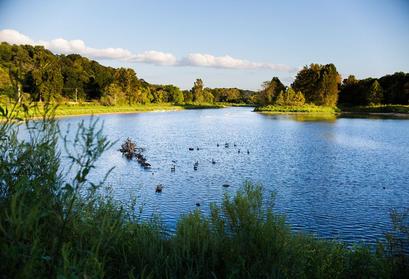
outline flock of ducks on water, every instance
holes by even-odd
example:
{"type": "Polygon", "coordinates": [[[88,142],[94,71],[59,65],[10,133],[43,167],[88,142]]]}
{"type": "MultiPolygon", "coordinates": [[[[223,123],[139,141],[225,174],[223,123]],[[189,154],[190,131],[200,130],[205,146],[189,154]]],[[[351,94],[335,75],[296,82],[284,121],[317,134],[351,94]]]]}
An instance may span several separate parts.
{"type": "MultiPolygon", "coordinates": [[[[157,193],[161,193],[164,187],[163,184],[158,184],[156,187],[155,192],[157,193]]],[[[176,161],[172,159],[171,172],[175,172],[176,170],[176,161]]],[[[199,162],[197,160],[193,165],[193,170],[196,171],[197,171],[199,166],[199,162]]],[[[193,148],[195,147],[189,147],[188,149],[189,151],[193,151],[196,149],[198,152],[200,149],[199,147],[193,148]]],[[[225,148],[229,148],[230,144],[229,143],[225,143],[224,146],[225,148]]],[[[215,165],[217,163],[216,162],[212,157],[211,164],[215,165]]],[[[226,188],[230,186],[229,184],[225,183],[225,184],[221,185],[226,188]]],[[[239,155],[241,153],[241,149],[240,148],[237,151],[239,155]]],[[[247,150],[247,154],[250,154],[250,152],[248,148],[247,150]]],[[[196,203],[196,206],[200,206],[200,203],[196,203]]],[[[217,143],[217,147],[220,147],[220,145],[221,144],[217,143]]],[[[234,143],[233,146],[236,147],[238,146],[234,143]]],[[[154,174],[153,172],[152,175],[154,174]]]]}
{"type": "MultiPolygon", "coordinates": [[[[135,143],[129,138],[121,145],[120,152],[129,160],[135,158],[141,166],[145,169],[151,169],[151,164],[147,162],[147,159],[143,156],[141,152],[144,151],[140,148],[137,148],[135,143]]],[[[157,184],[155,191],[157,193],[161,193],[164,188],[163,184],[157,184]]],[[[172,160],[171,172],[176,172],[176,161],[172,160]]],[[[198,171],[199,163],[200,162],[196,161],[193,166],[194,171],[198,171]]],[[[221,186],[226,188],[230,186],[230,185],[226,183],[221,186]]],[[[224,146],[225,148],[229,148],[229,143],[225,143],[224,146]]],[[[189,151],[194,151],[195,148],[189,146],[189,151]]],[[[217,162],[212,158],[211,162],[213,165],[217,162]]],[[[236,151],[240,154],[241,152],[240,148],[236,151]]],[[[248,148],[247,150],[247,154],[251,154],[248,148]]],[[[201,150],[198,146],[195,150],[201,150]]],[[[196,203],[196,206],[200,206],[200,203],[196,203]]],[[[217,147],[221,146],[217,142],[217,147]]],[[[234,147],[238,146],[234,143],[234,147]]],[[[151,173],[154,175],[154,172],[151,173]]]]}

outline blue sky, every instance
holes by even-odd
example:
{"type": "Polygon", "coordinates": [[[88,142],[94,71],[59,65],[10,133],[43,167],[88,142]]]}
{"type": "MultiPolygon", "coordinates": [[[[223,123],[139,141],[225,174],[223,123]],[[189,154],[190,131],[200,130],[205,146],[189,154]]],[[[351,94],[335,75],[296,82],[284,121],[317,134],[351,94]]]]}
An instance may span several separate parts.
{"type": "Polygon", "coordinates": [[[279,76],[286,84],[291,82],[298,68],[311,63],[334,63],[343,77],[354,73],[358,78],[377,77],[398,71],[409,72],[409,0],[357,0],[335,1],[330,0],[288,1],[130,1],[73,0],[68,1],[0,0],[0,30],[9,30],[0,34],[0,39],[44,45],[55,52],[62,53],[76,52],[97,60],[105,65],[133,67],[139,76],[152,83],[173,83],[184,89],[190,88],[195,78],[202,78],[207,87],[237,87],[249,89],[258,89],[263,81],[279,76]]]}

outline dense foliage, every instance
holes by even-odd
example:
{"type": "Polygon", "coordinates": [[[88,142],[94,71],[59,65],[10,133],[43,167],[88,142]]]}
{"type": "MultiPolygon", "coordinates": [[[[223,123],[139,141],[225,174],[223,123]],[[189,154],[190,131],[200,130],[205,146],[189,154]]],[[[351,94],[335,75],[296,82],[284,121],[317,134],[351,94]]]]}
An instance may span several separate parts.
{"type": "Polygon", "coordinates": [[[41,46],[21,45],[10,45],[6,43],[0,43],[0,95],[4,95],[14,99],[24,98],[28,100],[53,102],[82,101],[97,101],[105,105],[125,105],[156,103],[174,103],[181,104],[187,102],[205,103],[222,102],[230,102],[235,103],[248,102],[250,97],[254,92],[232,88],[220,88],[212,89],[203,87],[203,82],[200,78],[195,82],[192,90],[182,92],[178,87],[171,85],[154,85],[138,78],[134,70],[127,68],[114,68],[105,66],[76,54],[66,55],[55,55],[41,46]]]}
{"type": "Polygon", "coordinates": [[[292,85],[295,91],[301,91],[304,95],[307,103],[318,105],[329,106],[335,106],[337,103],[340,80],[341,78],[333,64],[323,65],[315,64],[311,64],[310,67],[305,67],[298,72],[295,80],[292,85]]]}
{"type": "Polygon", "coordinates": [[[394,104],[409,105],[409,74],[397,73],[376,79],[372,78],[357,80],[354,76],[350,76],[341,82],[341,78],[333,64],[322,65],[318,64],[312,64],[303,68],[299,71],[290,87],[286,87],[277,77],[263,83],[261,90],[257,92],[235,88],[206,88],[202,79],[197,79],[190,90],[181,90],[177,87],[172,85],[158,85],[150,84],[137,76],[133,69],[107,67],[76,54],[66,55],[55,55],[41,46],[19,45],[10,45],[6,43],[0,43],[0,100],[6,98],[14,100],[45,101],[60,103],[90,101],[94,101],[107,106],[115,106],[157,103],[168,103],[179,104],[194,103],[199,104],[232,103],[250,104],[264,106],[272,105],[277,106],[300,106],[304,104],[334,107],[338,105],[342,107],[394,104]]]}
{"type": "MultiPolygon", "coordinates": [[[[95,166],[95,162],[110,145],[95,121],[88,124],[81,122],[75,137],[64,137],[63,142],[72,165],[68,174],[59,169],[61,153],[57,148],[59,133],[58,124],[52,117],[53,109],[47,109],[43,121],[25,121],[27,134],[24,140],[17,136],[21,127],[15,123],[12,116],[16,112],[0,109],[6,120],[0,124],[0,278],[261,278],[403,278],[409,273],[408,258],[402,252],[409,238],[407,226],[408,212],[394,212],[393,219],[399,239],[390,234],[387,249],[380,245],[375,252],[359,245],[350,249],[339,243],[319,240],[307,235],[292,233],[284,218],[273,211],[273,196],[266,198],[261,186],[246,183],[234,196],[226,195],[220,205],[212,204],[210,215],[204,215],[198,210],[181,217],[174,234],[168,236],[157,217],[150,220],[140,220],[138,207],[132,202],[128,205],[116,203],[103,189],[103,183],[94,183],[88,179],[88,174],[95,166]]],[[[26,112],[33,111],[24,107],[26,112]]]]}
{"type": "Polygon", "coordinates": [[[387,75],[377,79],[373,78],[369,78],[361,80],[357,80],[352,74],[347,78],[343,80],[339,97],[339,103],[342,105],[357,106],[368,105],[391,104],[409,105],[409,73],[398,72],[392,75],[387,75]]]}

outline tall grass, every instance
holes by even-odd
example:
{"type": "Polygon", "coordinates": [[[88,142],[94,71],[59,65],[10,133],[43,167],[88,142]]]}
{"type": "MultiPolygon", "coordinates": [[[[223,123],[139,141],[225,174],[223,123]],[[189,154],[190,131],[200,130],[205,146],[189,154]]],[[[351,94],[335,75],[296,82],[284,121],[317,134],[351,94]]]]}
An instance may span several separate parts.
{"type": "Polygon", "coordinates": [[[262,186],[246,182],[234,196],[225,195],[220,205],[212,204],[209,216],[197,210],[181,217],[178,222],[176,232],[171,236],[164,234],[164,229],[159,219],[141,220],[135,203],[123,204],[114,201],[109,194],[103,194],[104,178],[98,184],[87,179],[100,155],[112,145],[103,135],[98,122],[81,123],[74,139],[64,139],[72,166],[69,173],[61,173],[59,166],[62,153],[56,148],[60,133],[51,109],[45,114],[42,121],[26,120],[25,124],[28,135],[24,141],[18,137],[19,127],[14,121],[15,110],[8,111],[0,110],[6,119],[0,127],[0,278],[394,278],[405,277],[409,271],[406,257],[396,249],[391,253],[380,245],[375,253],[363,245],[349,249],[340,243],[315,239],[307,234],[292,233],[283,216],[274,213],[274,195],[266,196],[262,186]]]}

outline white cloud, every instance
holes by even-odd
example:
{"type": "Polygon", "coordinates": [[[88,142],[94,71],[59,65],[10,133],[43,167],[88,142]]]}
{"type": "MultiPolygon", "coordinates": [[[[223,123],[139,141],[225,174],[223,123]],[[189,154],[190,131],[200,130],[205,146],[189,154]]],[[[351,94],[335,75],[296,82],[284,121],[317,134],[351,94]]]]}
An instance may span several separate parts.
{"type": "Polygon", "coordinates": [[[126,49],[120,48],[96,48],[88,47],[83,40],[67,40],[62,38],[58,38],[50,41],[41,41],[35,42],[27,36],[15,30],[8,29],[0,30],[0,41],[4,41],[13,44],[22,44],[41,45],[55,53],[62,54],[79,54],[94,59],[110,59],[124,61],[134,63],[144,63],[156,65],[175,66],[183,66],[204,67],[230,69],[264,69],[283,72],[294,72],[298,69],[287,65],[255,62],[234,58],[228,55],[222,56],[214,56],[209,54],[191,53],[184,57],[178,60],[173,54],[152,50],[150,50],[135,54],[126,49]]]}
{"type": "Polygon", "coordinates": [[[171,53],[167,53],[151,50],[139,54],[133,55],[134,56],[128,60],[131,62],[144,63],[148,63],[162,65],[175,65],[177,64],[177,60],[175,56],[171,53]]]}
{"type": "Polygon", "coordinates": [[[22,34],[15,30],[9,29],[2,29],[4,30],[0,30],[0,42],[7,42],[11,44],[17,44],[21,45],[22,44],[33,44],[33,42],[29,37],[22,34]]]}
{"type": "Polygon", "coordinates": [[[195,53],[191,53],[186,57],[181,60],[181,65],[194,66],[210,67],[214,68],[237,69],[269,69],[274,71],[291,72],[297,70],[294,68],[286,65],[278,64],[260,63],[234,58],[228,55],[222,56],[215,56],[208,54],[195,53]]]}
{"type": "Polygon", "coordinates": [[[128,50],[120,48],[109,48],[99,49],[88,47],[85,45],[84,41],[80,40],[66,40],[62,38],[58,38],[50,41],[40,41],[39,44],[52,51],[56,53],[66,54],[70,54],[74,53],[97,59],[104,59],[125,60],[130,58],[133,54],[128,50]]]}

